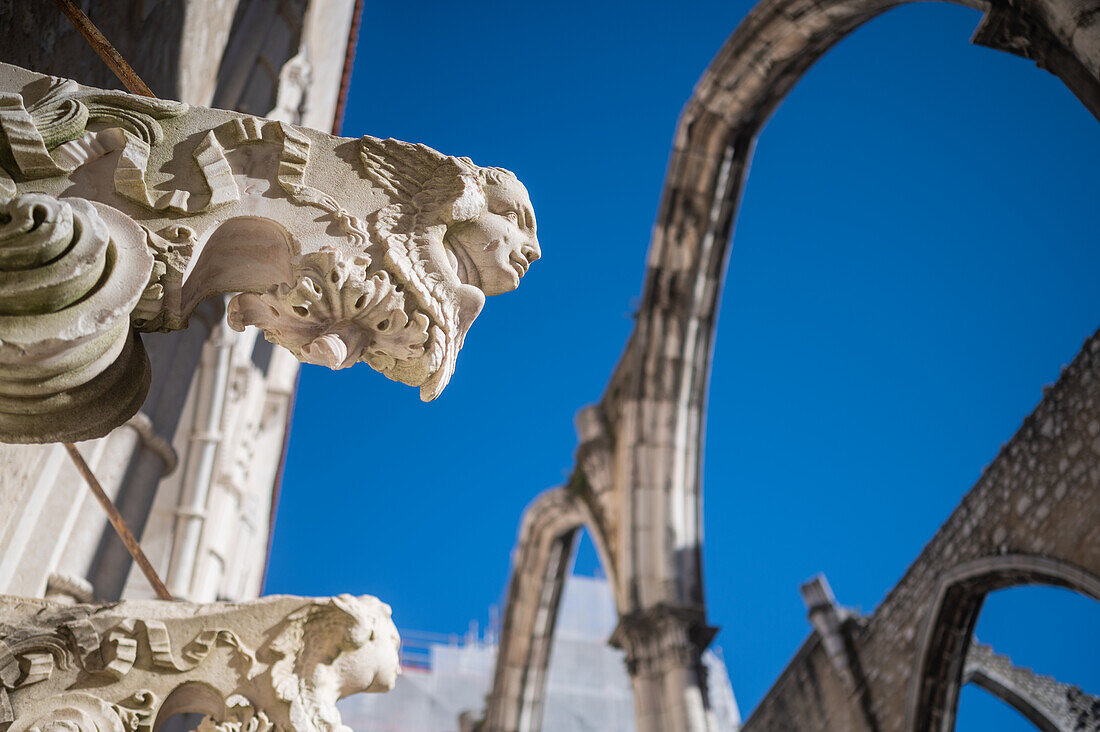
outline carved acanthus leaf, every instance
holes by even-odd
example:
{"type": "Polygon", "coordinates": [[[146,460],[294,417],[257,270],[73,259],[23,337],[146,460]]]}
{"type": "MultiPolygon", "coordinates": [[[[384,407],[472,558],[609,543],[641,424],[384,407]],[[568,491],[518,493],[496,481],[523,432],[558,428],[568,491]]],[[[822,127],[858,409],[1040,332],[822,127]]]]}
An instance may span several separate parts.
{"type": "Polygon", "coordinates": [[[81,136],[89,123],[102,122],[123,129],[148,145],[159,143],[163,137],[163,129],[158,121],[186,113],[188,107],[185,103],[146,97],[139,97],[121,92],[104,90],[89,92],[70,80],[53,78],[50,89],[27,110],[46,145],[50,149],[81,136]]]}
{"type": "Polygon", "coordinates": [[[261,710],[255,709],[243,696],[235,695],[228,699],[226,704],[227,708],[226,718],[220,722],[209,716],[204,718],[196,728],[196,732],[274,732],[275,728],[268,716],[261,710]]]}
{"type": "Polygon", "coordinates": [[[183,225],[172,225],[156,233],[143,227],[147,247],[155,259],[149,282],[131,316],[132,326],[144,332],[180,330],[187,325],[171,315],[181,312],[180,299],[184,274],[194,251],[196,237],[195,232],[183,225]]]}
{"type": "Polygon", "coordinates": [[[84,136],[87,126],[93,122],[110,124],[120,132],[120,138],[129,139],[146,148],[163,140],[163,131],[158,120],[183,115],[189,107],[182,103],[134,96],[118,92],[85,89],[69,80],[48,77],[43,80],[49,87],[32,105],[26,107],[22,95],[0,92],[0,125],[6,135],[13,170],[0,171],[0,195],[13,196],[17,190],[12,175],[29,180],[65,175],[87,161],[90,142],[65,145],[84,136]]]}
{"type": "Polygon", "coordinates": [[[230,301],[228,314],[230,325],[239,331],[249,324],[259,326],[269,340],[288,349],[302,361],[336,369],[345,368],[366,358],[404,360],[422,356],[428,336],[428,318],[422,312],[406,312],[406,298],[384,270],[369,274],[370,259],[364,256],[349,259],[338,251],[329,249],[298,257],[294,262],[294,283],[274,285],[262,296],[246,292],[230,301]]]}

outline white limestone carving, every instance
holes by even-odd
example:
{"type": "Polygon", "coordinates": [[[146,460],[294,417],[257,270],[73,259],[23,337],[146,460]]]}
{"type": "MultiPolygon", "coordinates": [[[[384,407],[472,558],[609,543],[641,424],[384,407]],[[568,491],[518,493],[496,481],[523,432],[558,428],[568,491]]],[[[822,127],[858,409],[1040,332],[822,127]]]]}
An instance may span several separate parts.
{"type": "MultiPolygon", "coordinates": [[[[229,307],[229,323],[238,330],[253,324],[302,361],[340,369],[362,361],[391,378],[420,388],[422,399],[434,399],[448,383],[466,333],[483,306],[485,296],[511,291],[540,255],[534,216],[526,190],[510,172],[439,153],[425,146],[374,138],[344,139],[277,121],[94,89],[0,64],[0,191],[0,205],[25,209],[31,205],[99,214],[110,242],[126,243],[124,264],[145,279],[136,299],[131,287],[115,309],[128,312],[138,332],[183,329],[196,306],[212,294],[237,292],[229,307]],[[95,209],[75,201],[95,201],[95,209]]],[[[42,441],[74,437],[57,430],[7,429],[0,419],[0,440],[42,441]]],[[[75,429],[80,438],[103,433],[128,418],[137,407],[127,402],[118,415],[75,429]]],[[[0,278],[0,317],[14,315],[24,328],[34,330],[46,311],[17,312],[2,309],[9,290],[0,278]]],[[[39,247],[28,231],[18,230],[3,243],[12,252],[39,247]]],[[[144,357],[130,354],[131,369],[136,372],[144,357]]],[[[0,254],[0,270],[13,270],[0,254]]]]}
{"type": "Polygon", "coordinates": [[[69,731],[76,732],[151,732],[173,715],[190,712],[206,715],[199,729],[208,732],[348,732],[335,706],[337,699],[359,692],[381,692],[391,689],[399,672],[397,631],[390,618],[390,608],[373,597],[343,596],[317,599],[277,596],[245,603],[196,605],[182,602],[131,601],[107,605],[70,605],[0,595],[0,732],[69,731]]]}
{"type": "Polygon", "coordinates": [[[30,442],[82,439],[99,435],[98,424],[123,422],[139,409],[149,384],[148,360],[130,325],[130,315],[145,290],[153,261],[139,227],[116,210],[81,199],[59,199],[43,194],[24,194],[0,203],[0,433],[7,441],[30,442]]]}

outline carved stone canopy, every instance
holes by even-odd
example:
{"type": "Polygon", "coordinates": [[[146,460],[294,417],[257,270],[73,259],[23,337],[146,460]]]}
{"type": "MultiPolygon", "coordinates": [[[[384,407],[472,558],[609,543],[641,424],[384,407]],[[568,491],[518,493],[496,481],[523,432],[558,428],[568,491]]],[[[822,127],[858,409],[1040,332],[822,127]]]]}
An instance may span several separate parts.
{"type": "Polygon", "coordinates": [[[228,320],[236,330],[252,324],[303,361],[340,369],[362,361],[391,378],[419,388],[423,400],[435,399],[447,384],[467,331],[489,296],[512,290],[541,253],[528,192],[512,173],[395,140],[346,139],[257,117],[95,89],[0,63],[0,441],[41,442],[99,437],[131,416],[144,400],[150,370],[137,332],[182,330],[198,303],[217,293],[239,293],[229,303],[228,320]]]}
{"type": "Polygon", "coordinates": [[[205,715],[199,732],[347,732],[335,705],[337,699],[359,692],[384,692],[392,688],[399,670],[397,631],[390,618],[390,608],[374,598],[345,595],[333,598],[269,597],[247,603],[196,605],[182,602],[130,601],[105,605],[64,605],[42,600],[0,596],[0,732],[153,732],[175,714],[194,713],[205,715]]]}

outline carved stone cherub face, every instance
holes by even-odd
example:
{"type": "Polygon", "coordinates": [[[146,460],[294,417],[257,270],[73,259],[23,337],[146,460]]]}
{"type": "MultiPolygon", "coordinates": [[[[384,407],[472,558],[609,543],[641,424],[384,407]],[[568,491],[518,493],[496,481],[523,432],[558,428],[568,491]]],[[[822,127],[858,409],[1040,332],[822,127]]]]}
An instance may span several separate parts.
{"type": "Polygon", "coordinates": [[[444,243],[461,282],[477,287],[489,297],[516,289],[532,263],[541,256],[532,206],[526,189],[511,172],[490,168],[483,168],[479,171],[487,209],[475,219],[454,224],[448,230],[444,243]]]}
{"type": "Polygon", "coordinates": [[[337,692],[339,697],[362,692],[384,692],[392,690],[401,671],[399,654],[400,640],[398,632],[391,618],[391,608],[372,596],[361,596],[341,595],[332,601],[343,608],[350,616],[358,619],[358,623],[352,630],[352,648],[346,648],[343,654],[332,662],[331,666],[339,680],[337,692]]]}

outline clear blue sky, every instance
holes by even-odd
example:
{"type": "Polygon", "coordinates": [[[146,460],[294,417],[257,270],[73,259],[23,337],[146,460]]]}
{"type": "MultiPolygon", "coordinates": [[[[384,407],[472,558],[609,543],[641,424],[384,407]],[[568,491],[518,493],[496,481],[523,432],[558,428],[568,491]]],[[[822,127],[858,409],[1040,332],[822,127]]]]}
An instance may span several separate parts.
{"type": "MultiPolygon", "coordinates": [[[[827,573],[840,602],[870,613],[902,573],[1100,321],[1098,215],[1100,156],[1097,122],[1057,79],[1025,60],[968,44],[980,14],[950,5],[919,4],[894,11],[858,31],[815,66],[779,109],[760,137],[739,217],[716,345],[707,425],[705,570],[710,610],[743,713],[751,711],[809,632],[797,585],[818,571],[827,573]]],[[[515,170],[532,193],[544,255],[516,292],[491,299],[470,333],[452,383],[437,402],[421,404],[415,389],[391,383],[365,366],[335,373],[303,368],[266,591],[303,594],[370,593],[392,604],[399,628],[461,633],[503,597],[520,513],[537,492],[560,483],[572,467],[574,412],[598,398],[628,336],[676,119],[695,82],[750,5],[746,3],[367,3],[343,134],[395,137],[515,170]]],[[[992,595],[977,634],[1018,661],[1100,693],[1100,609],[1073,594],[1041,587],[992,595]]],[[[959,730],[1029,730],[998,702],[970,690],[964,692],[959,730]]],[[[592,550],[583,548],[578,567],[593,569],[592,550]]]]}

